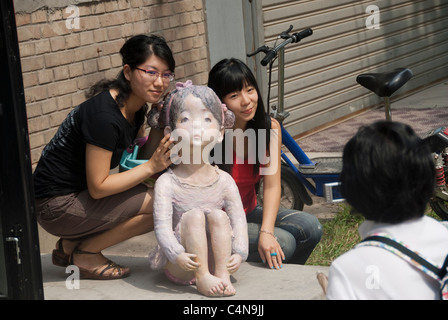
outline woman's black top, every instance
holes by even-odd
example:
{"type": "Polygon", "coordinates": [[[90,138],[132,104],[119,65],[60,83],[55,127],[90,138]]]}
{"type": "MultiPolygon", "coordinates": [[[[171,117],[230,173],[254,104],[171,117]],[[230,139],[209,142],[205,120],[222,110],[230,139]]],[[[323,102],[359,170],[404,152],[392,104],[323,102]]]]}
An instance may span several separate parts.
{"type": "Polygon", "coordinates": [[[52,140],[45,147],[33,175],[35,194],[35,198],[44,198],[78,192],[87,189],[86,168],[86,144],[91,144],[113,152],[110,168],[116,167],[119,163],[123,152],[134,140],[144,120],[144,108],[140,109],[135,116],[135,125],[130,124],[123,116],[117,104],[108,91],[103,92],[91,98],[73,109],[62,123],[52,140]]]}

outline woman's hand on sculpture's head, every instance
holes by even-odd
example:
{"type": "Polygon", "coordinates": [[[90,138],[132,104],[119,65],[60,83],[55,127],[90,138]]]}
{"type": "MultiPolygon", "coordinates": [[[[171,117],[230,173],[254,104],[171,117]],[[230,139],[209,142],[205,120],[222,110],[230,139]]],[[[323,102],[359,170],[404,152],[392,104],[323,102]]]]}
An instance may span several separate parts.
{"type": "Polygon", "coordinates": [[[147,162],[148,165],[151,166],[151,169],[154,174],[162,171],[172,164],[170,156],[170,146],[175,142],[169,139],[170,134],[164,136],[164,138],[160,141],[159,145],[151,157],[147,162]]]}

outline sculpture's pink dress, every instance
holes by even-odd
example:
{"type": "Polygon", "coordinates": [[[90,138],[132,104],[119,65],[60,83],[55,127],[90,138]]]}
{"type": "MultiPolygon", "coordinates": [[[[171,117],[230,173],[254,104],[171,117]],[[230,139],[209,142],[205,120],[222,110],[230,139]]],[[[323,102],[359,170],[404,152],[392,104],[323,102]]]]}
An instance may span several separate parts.
{"type": "Polygon", "coordinates": [[[232,254],[237,253],[246,261],[248,254],[247,227],[246,218],[237,186],[231,176],[215,166],[215,177],[209,185],[193,185],[176,176],[174,172],[170,169],[158,178],[155,186],[154,205],[154,228],[158,244],[150,253],[149,258],[151,268],[156,270],[164,267],[169,261],[175,264],[179,254],[185,252],[185,248],[180,243],[180,226],[183,213],[187,212],[193,209],[201,209],[205,212],[217,209],[225,211],[229,218],[232,231],[232,254]]]}

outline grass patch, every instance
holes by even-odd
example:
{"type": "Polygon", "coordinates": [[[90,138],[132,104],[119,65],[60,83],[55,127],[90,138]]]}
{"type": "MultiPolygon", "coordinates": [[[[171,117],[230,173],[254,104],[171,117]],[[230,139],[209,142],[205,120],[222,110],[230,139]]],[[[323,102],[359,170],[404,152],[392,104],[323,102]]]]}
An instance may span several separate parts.
{"type": "MultiPolygon", "coordinates": [[[[349,250],[361,240],[358,231],[359,225],[364,221],[364,217],[351,213],[351,207],[345,203],[341,205],[340,210],[333,219],[321,222],[323,227],[323,233],[322,238],[307,261],[305,265],[311,265],[330,266],[331,262],[341,255],[349,250]]],[[[441,220],[432,210],[429,205],[425,214],[437,220],[441,220]]]]}
{"type": "Polygon", "coordinates": [[[314,265],[329,266],[334,259],[351,249],[356,244],[360,241],[358,230],[359,225],[364,221],[363,216],[352,214],[350,205],[342,204],[340,210],[333,219],[322,222],[323,230],[322,238],[307,261],[306,265],[314,265]]]}

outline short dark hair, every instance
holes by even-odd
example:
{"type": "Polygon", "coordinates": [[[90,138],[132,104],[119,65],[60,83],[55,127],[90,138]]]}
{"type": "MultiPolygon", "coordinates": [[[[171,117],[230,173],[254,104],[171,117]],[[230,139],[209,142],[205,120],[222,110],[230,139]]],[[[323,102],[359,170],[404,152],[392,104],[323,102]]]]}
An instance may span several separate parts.
{"type": "Polygon", "coordinates": [[[355,136],[351,138],[344,148],[343,157],[343,167],[341,175],[341,192],[355,211],[363,215],[366,219],[386,223],[399,223],[414,218],[422,217],[426,209],[428,202],[434,191],[435,177],[435,168],[432,155],[429,147],[425,145],[410,126],[402,123],[389,121],[379,121],[370,125],[361,127],[355,136]]]}

